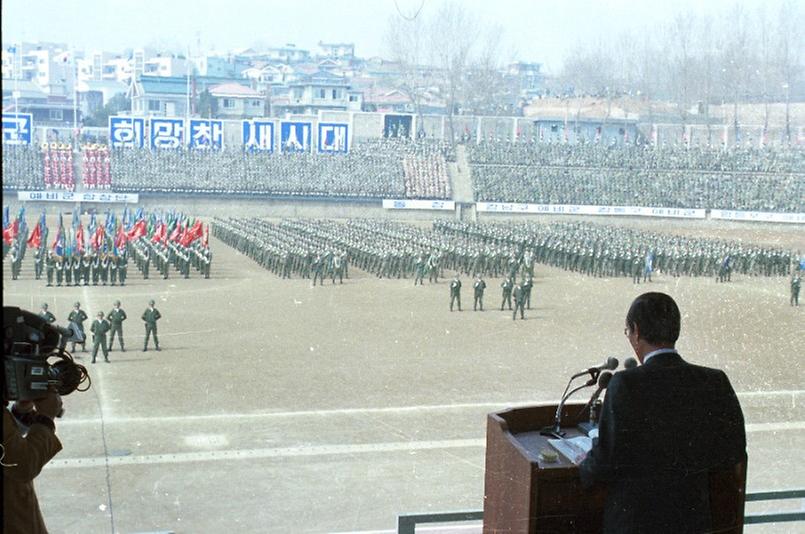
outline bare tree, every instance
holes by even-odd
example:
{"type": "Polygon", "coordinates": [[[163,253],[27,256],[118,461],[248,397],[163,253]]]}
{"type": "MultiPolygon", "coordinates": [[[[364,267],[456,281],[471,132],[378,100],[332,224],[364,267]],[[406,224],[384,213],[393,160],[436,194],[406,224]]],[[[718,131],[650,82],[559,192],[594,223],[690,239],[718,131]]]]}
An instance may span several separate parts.
{"type": "Polygon", "coordinates": [[[470,65],[473,51],[478,42],[480,33],[478,21],[465,9],[464,5],[456,0],[452,0],[441,5],[439,10],[431,20],[428,32],[431,63],[437,70],[437,85],[446,102],[450,141],[455,144],[455,135],[454,116],[457,111],[467,79],[467,70],[470,65]]]}
{"type": "Polygon", "coordinates": [[[395,87],[405,95],[410,101],[418,118],[417,122],[421,129],[423,115],[422,104],[428,90],[429,78],[429,70],[425,66],[425,50],[427,45],[425,35],[425,22],[419,14],[411,18],[407,18],[395,15],[390,18],[386,35],[386,45],[392,60],[398,65],[398,73],[394,81],[395,87]]]}
{"type": "Polygon", "coordinates": [[[789,0],[781,5],[779,15],[774,49],[776,53],[774,58],[780,78],[785,104],[785,138],[787,143],[791,143],[790,102],[790,92],[796,85],[802,72],[802,60],[803,42],[801,32],[802,24],[804,23],[801,5],[789,0]]]}

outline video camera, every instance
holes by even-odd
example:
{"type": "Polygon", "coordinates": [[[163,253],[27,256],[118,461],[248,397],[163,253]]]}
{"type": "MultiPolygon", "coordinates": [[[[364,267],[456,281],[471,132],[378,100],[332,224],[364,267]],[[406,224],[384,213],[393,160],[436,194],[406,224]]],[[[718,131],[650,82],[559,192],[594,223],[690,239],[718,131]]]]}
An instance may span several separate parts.
{"type": "Polygon", "coordinates": [[[62,396],[78,391],[84,391],[90,387],[89,376],[85,367],[75,362],[72,357],[65,349],[67,342],[81,343],[84,339],[83,333],[73,322],[66,328],[50,324],[40,316],[16,307],[4,307],[3,327],[4,331],[4,362],[5,370],[4,401],[19,400],[35,400],[45,397],[49,389],[54,388],[62,396]],[[86,387],[78,388],[86,381],[86,387]],[[58,359],[50,364],[49,359],[58,359]]]}

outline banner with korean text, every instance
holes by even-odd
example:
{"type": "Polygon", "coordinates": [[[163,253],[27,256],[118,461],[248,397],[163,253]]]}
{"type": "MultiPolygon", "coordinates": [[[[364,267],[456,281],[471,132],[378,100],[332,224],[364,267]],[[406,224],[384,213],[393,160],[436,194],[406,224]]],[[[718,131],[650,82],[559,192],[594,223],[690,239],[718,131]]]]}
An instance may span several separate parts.
{"type": "Polygon", "coordinates": [[[112,203],[126,203],[133,204],[139,202],[139,194],[135,193],[125,193],[103,192],[99,193],[85,192],[53,191],[20,191],[18,194],[18,201],[71,202],[89,202],[112,203]]]}
{"type": "Polygon", "coordinates": [[[382,204],[384,209],[404,209],[427,210],[455,210],[455,202],[451,200],[422,200],[400,199],[383,199],[382,204]]]}
{"type": "Polygon", "coordinates": [[[502,213],[558,214],[575,215],[639,216],[699,219],[704,219],[706,215],[706,209],[689,209],[654,207],[616,206],[534,204],[487,202],[477,202],[476,206],[477,212],[502,213]]]}

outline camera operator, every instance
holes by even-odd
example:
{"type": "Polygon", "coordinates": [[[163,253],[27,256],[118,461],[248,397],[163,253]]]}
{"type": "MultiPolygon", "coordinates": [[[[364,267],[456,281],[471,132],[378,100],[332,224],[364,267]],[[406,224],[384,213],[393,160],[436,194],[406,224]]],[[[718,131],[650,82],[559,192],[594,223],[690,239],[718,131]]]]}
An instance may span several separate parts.
{"type": "Polygon", "coordinates": [[[16,401],[11,407],[4,396],[2,457],[3,477],[3,533],[8,534],[30,534],[47,533],[34,488],[33,481],[43,468],[63,447],[55,433],[54,419],[62,413],[62,399],[56,391],[50,391],[44,398],[32,401],[16,401]]]}

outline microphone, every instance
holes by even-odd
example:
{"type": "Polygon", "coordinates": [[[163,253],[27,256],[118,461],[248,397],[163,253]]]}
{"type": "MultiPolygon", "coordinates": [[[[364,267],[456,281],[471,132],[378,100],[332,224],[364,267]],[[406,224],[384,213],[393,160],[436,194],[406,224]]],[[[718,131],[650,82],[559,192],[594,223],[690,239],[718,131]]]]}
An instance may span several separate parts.
{"type": "Polygon", "coordinates": [[[638,364],[636,359],[632,357],[630,357],[625,360],[624,365],[624,369],[627,370],[635,368],[638,364]]]}
{"type": "Polygon", "coordinates": [[[571,379],[572,380],[586,374],[592,374],[596,379],[598,375],[601,371],[608,370],[614,370],[618,367],[619,363],[618,359],[614,357],[608,357],[604,363],[594,367],[591,367],[572,376],[571,379]]]}
{"type": "Polygon", "coordinates": [[[584,388],[593,386],[597,383],[596,379],[591,377],[588,381],[580,386],[578,386],[563,396],[556,410],[554,425],[543,428],[540,433],[541,435],[552,436],[558,438],[562,438],[565,434],[565,432],[561,431],[561,418],[564,406],[568,398],[578,391],[584,388]]]}
{"type": "Polygon", "coordinates": [[[597,383],[598,387],[591,397],[590,401],[579,412],[576,417],[577,418],[582,414],[585,409],[589,408],[590,413],[589,418],[589,422],[578,424],[579,428],[587,434],[589,435],[590,431],[597,426],[598,413],[601,402],[599,399],[600,395],[607,387],[613,376],[612,372],[606,371],[599,376],[597,383]]]}

